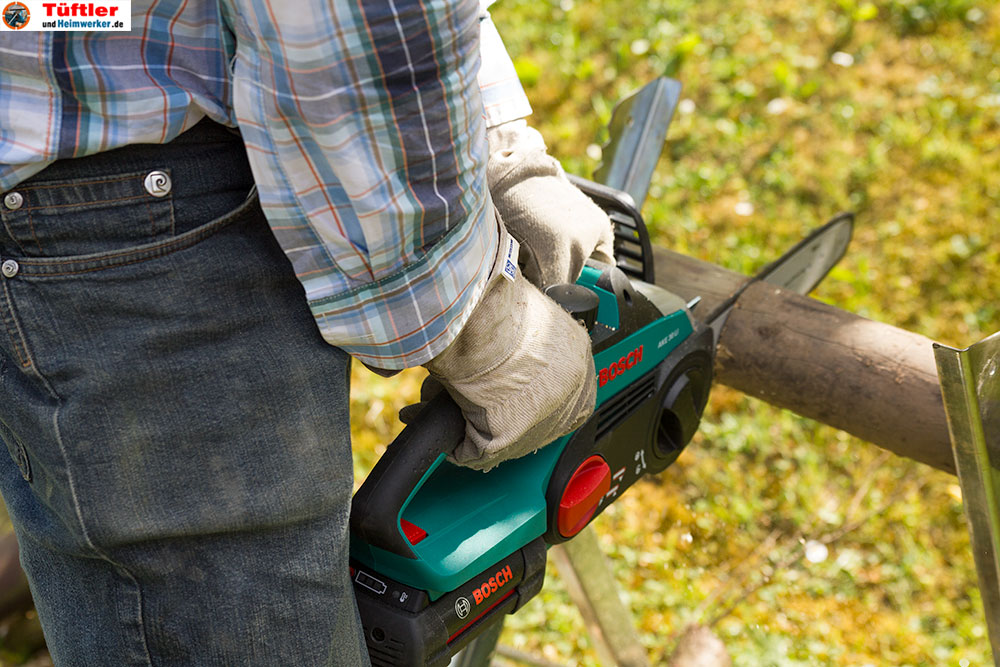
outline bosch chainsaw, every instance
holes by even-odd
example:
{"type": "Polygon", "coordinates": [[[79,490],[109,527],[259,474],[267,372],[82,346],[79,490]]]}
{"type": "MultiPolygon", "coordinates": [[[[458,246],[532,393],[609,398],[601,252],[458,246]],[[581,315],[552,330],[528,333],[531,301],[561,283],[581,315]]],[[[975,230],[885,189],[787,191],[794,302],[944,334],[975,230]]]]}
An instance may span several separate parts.
{"type": "MultiPolygon", "coordinates": [[[[446,392],[439,393],[391,443],[353,499],[351,518],[351,574],[372,663],[377,667],[448,664],[449,658],[503,615],[518,610],[543,587],[547,547],[572,538],[644,475],[658,473],[674,462],[695,433],[708,398],[719,331],[739,292],[702,320],[692,317],[693,304],[655,285],[648,234],[630,196],[605,186],[576,179],[577,184],[608,212],[615,225],[617,266],[588,263],[576,284],[551,287],[545,292],[589,328],[598,387],[595,412],[582,427],[532,454],[502,463],[486,474],[451,464],[446,457],[464,437],[464,416],[446,392]]],[[[809,236],[756,278],[805,293],[813,288],[844,253],[851,234],[851,216],[839,216],[809,236]]]]}

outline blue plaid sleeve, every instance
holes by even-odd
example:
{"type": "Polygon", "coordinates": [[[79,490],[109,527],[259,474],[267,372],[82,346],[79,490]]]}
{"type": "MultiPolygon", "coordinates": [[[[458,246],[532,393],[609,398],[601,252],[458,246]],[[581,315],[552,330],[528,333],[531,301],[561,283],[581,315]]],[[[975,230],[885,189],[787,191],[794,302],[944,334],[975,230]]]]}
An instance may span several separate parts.
{"type": "Polygon", "coordinates": [[[477,2],[389,0],[283,3],[272,0],[230,0],[229,19],[238,37],[233,72],[233,102],[266,215],[304,286],[313,313],[326,340],[368,364],[390,369],[424,363],[444,349],[461,327],[478,298],[496,253],[498,231],[485,181],[486,150],[482,100],[476,78],[479,60],[479,15],[477,2]]]}

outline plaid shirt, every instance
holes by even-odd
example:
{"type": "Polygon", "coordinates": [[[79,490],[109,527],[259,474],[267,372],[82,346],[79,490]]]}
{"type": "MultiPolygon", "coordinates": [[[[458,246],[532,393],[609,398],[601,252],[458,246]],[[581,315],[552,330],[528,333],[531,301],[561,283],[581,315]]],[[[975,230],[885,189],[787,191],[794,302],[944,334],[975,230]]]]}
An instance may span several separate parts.
{"type": "Polygon", "coordinates": [[[476,0],[133,0],[132,33],[5,32],[0,39],[0,194],[57,159],[84,156],[129,144],[168,142],[206,116],[242,131],[264,213],[304,286],[309,305],[326,340],[372,366],[397,369],[426,362],[444,349],[461,328],[479,297],[500,241],[485,180],[486,143],[483,126],[523,117],[530,111],[503,45],[476,0]],[[483,19],[484,69],[479,73],[480,23],[483,19]]]}

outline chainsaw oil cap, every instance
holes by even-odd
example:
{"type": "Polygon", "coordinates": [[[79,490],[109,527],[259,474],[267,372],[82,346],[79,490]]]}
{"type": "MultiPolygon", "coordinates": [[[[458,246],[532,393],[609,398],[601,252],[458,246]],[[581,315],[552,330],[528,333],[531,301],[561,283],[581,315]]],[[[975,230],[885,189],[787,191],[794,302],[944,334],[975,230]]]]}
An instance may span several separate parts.
{"type": "Polygon", "coordinates": [[[588,458],[577,468],[564,488],[560,501],[557,520],[557,526],[560,534],[565,538],[573,537],[585,527],[594,514],[601,500],[610,489],[610,467],[602,456],[595,454],[588,458]]]}

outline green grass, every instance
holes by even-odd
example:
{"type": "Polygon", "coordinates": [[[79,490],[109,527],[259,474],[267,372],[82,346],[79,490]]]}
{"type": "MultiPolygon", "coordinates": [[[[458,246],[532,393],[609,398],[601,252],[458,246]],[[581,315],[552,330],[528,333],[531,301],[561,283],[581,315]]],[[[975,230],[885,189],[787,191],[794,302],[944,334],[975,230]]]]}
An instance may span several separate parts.
{"type": "MultiPolygon", "coordinates": [[[[658,243],[747,274],[759,268],[812,228],[842,209],[857,212],[856,236],[848,255],[815,295],[842,308],[955,345],[966,346],[1000,329],[1000,316],[990,287],[997,284],[1000,205],[1000,12],[985,2],[930,0],[875,2],[709,1],[552,3],[506,0],[493,11],[535,107],[534,121],[569,170],[586,176],[594,169],[614,100],[663,73],[683,82],[685,106],[676,116],[644,210],[658,243]],[[740,202],[753,204],[750,216],[735,212],[740,202]]],[[[713,623],[737,665],[987,665],[990,653],[956,478],[892,456],[844,434],[717,387],[700,433],[678,463],[663,475],[634,489],[596,523],[654,664],[662,660],[687,622],[713,623]],[[803,558],[803,540],[825,542],[830,556],[816,564],[803,558]]],[[[566,664],[597,665],[577,616],[554,577],[540,599],[510,621],[504,641],[566,664]]]]}

